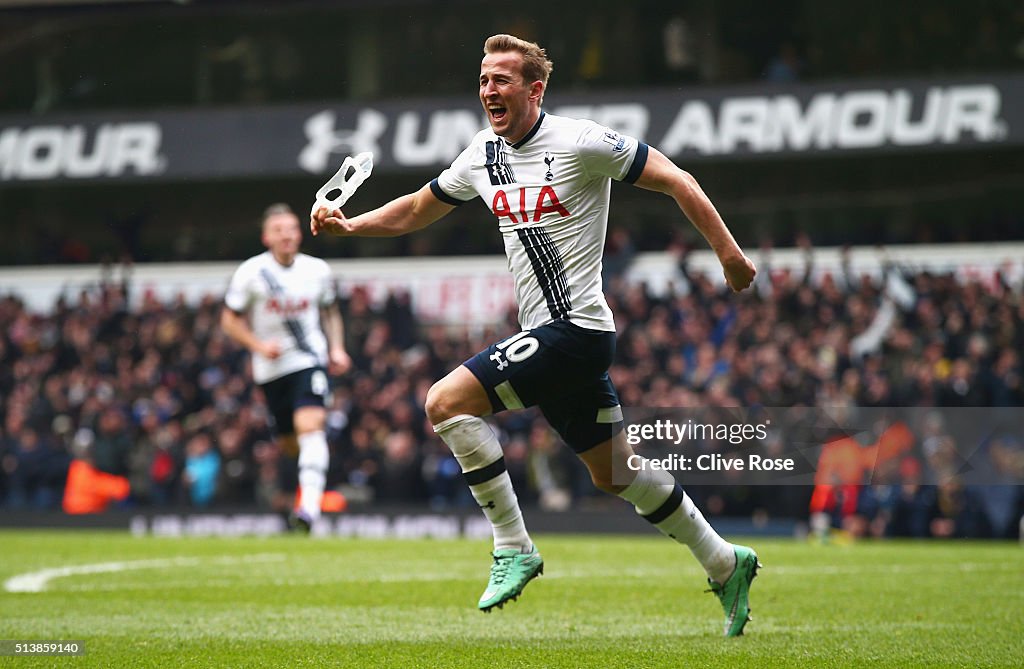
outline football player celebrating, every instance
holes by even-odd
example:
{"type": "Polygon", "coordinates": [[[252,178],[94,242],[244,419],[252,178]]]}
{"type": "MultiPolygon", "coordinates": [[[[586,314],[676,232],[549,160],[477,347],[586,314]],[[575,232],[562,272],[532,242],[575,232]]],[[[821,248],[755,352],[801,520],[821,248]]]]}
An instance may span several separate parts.
{"type": "Polygon", "coordinates": [[[485,349],[435,383],[426,397],[426,412],[436,431],[458,459],[471,492],[493,526],[494,548],[490,579],[477,606],[485,612],[519,596],[525,585],[543,571],[543,560],[527,532],[498,441],[481,416],[535,405],[586,465],[597,488],[632,502],[641,516],[677,542],[687,545],[702,565],[726,613],[725,635],[741,635],[749,616],[748,591],[759,564],[753,549],[728,543],[715,532],[670,473],[642,467],[634,472],[624,465],[633,452],[623,436],[623,412],[608,372],[615,350],[614,318],[602,292],[601,272],[612,178],[671,196],[720,258],[727,284],[737,292],[750,286],[756,271],[697,182],[654,148],[590,121],[554,116],[541,109],[552,64],[538,45],[505,34],[487,38],[479,78],[479,98],[490,123],[438,178],[416,191],[359,216],[347,219],[339,209],[317,208],[311,216],[311,230],[342,236],[394,236],[421,229],[473,198],[480,197],[496,217],[514,280],[522,331],[485,349]]]}

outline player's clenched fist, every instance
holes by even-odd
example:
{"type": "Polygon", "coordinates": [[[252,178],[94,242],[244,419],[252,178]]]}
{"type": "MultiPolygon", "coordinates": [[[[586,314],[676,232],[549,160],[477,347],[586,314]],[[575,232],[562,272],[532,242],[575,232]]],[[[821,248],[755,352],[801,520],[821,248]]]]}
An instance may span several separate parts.
{"type": "Polygon", "coordinates": [[[756,274],[756,269],[752,261],[744,255],[742,254],[721,261],[727,283],[733,291],[738,292],[747,288],[752,282],[756,274]]]}

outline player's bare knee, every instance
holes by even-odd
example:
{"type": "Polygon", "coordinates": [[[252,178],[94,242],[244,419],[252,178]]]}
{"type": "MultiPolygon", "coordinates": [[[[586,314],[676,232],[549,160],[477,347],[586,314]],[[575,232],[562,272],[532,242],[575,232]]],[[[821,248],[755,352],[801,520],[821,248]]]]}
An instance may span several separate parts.
{"type": "Polygon", "coordinates": [[[425,410],[428,418],[433,425],[438,425],[448,419],[456,415],[454,404],[451,400],[451,394],[443,379],[432,385],[428,391],[425,402],[425,410]]]}
{"type": "Polygon", "coordinates": [[[478,380],[465,366],[460,366],[429,388],[425,403],[426,414],[434,426],[458,415],[483,416],[489,414],[492,410],[489,398],[478,380]]]}
{"type": "Polygon", "coordinates": [[[296,434],[301,435],[323,430],[325,425],[326,411],[321,407],[308,406],[297,409],[293,415],[293,422],[296,434]]]}

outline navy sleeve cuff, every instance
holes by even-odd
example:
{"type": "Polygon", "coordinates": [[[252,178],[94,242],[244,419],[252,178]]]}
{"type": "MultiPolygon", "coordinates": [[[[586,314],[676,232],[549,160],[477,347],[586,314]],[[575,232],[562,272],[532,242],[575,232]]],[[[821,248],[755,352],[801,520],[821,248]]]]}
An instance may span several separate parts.
{"type": "Polygon", "coordinates": [[[459,200],[445,193],[440,186],[437,178],[434,178],[430,183],[431,192],[442,202],[455,206],[459,206],[466,203],[466,201],[459,200]]]}
{"type": "Polygon", "coordinates": [[[642,173],[647,161],[649,148],[648,145],[642,142],[638,142],[638,146],[632,163],[628,171],[623,180],[628,183],[635,183],[642,173]]]}

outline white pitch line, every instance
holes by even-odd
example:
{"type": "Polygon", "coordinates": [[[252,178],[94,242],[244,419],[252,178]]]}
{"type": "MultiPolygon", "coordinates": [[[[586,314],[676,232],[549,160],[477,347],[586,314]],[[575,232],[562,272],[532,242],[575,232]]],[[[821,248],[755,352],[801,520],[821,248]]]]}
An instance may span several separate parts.
{"type": "Polygon", "coordinates": [[[113,573],[130,570],[151,569],[197,566],[207,561],[217,564],[236,564],[250,562],[282,561],[286,556],[279,554],[258,554],[241,559],[227,556],[210,558],[188,557],[96,563],[44,569],[14,576],[4,582],[4,590],[11,593],[35,593],[44,591],[52,579],[78,575],[105,573],[113,573]]]}
{"type": "MultiPolygon", "coordinates": [[[[286,560],[286,555],[266,553],[244,557],[224,556],[203,558],[189,557],[97,563],[46,569],[10,577],[4,584],[6,592],[42,592],[53,579],[77,575],[120,572],[130,570],[196,566],[202,564],[232,565],[254,562],[277,562],[286,560]]],[[[927,563],[915,565],[828,565],[808,566],[782,565],[766,567],[765,574],[770,576],[793,577],[880,574],[979,572],[1001,569],[1002,565],[995,563],[975,563],[943,564],[927,563]]],[[[288,578],[274,580],[276,585],[287,585],[341,582],[362,583],[399,583],[403,582],[475,580],[479,573],[475,569],[440,572],[359,574],[353,573],[318,579],[288,578]]],[[[544,579],[640,578],[644,579],[694,575],[700,572],[696,566],[682,566],[670,569],[631,567],[611,569],[578,567],[561,570],[551,569],[544,579]]],[[[85,586],[76,589],[91,589],[85,586]]]]}

